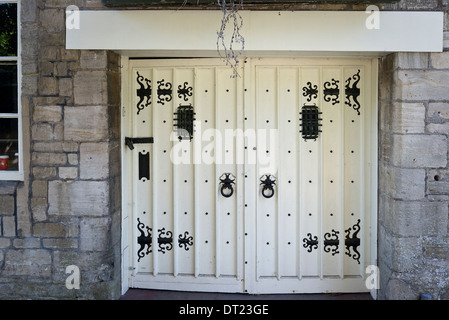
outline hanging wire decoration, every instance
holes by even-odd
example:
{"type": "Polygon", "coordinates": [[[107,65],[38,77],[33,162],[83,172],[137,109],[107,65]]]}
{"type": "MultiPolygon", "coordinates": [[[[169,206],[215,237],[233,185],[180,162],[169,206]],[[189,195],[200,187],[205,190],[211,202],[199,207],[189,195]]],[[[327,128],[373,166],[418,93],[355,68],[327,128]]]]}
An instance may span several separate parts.
{"type": "Polygon", "coordinates": [[[220,56],[233,70],[232,78],[239,77],[238,69],[239,59],[244,49],[245,42],[244,37],[239,33],[243,25],[243,19],[239,12],[239,9],[243,8],[243,0],[217,0],[218,4],[223,12],[223,16],[220,30],[216,32],[218,36],[217,41],[217,50],[220,56]],[[233,27],[232,34],[229,35],[229,44],[226,43],[227,35],[225,34],[231,32],[226,30],[229,24],[233,27]]]}

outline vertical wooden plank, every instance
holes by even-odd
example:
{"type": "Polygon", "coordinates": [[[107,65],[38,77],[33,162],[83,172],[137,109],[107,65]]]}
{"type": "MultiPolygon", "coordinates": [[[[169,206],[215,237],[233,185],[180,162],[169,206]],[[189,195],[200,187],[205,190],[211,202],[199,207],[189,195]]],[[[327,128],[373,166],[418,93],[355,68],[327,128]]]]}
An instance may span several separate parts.
{"type": "MultiPolygon", "coordinates": [[[[173,275],[177,278],[179,271],[179,249],[178,236],[179,232],[178,223],[179,210],[178,201],[179,194],[178,187],[178,182],[179,176],[178,171],[179,165],[175,164],[172,159],[173,166],[172,185],[173,191],[172,195],[173,207],[173,255],[174,253],[173,262],[173,275]]],[[[173,68],[172,70],[173,98],[172,113],[174,118],[175,111],[177,113],[177,107],[179,103],[179,99],[176,93],[176,88],[178,81],[177,71],[173,68]]],[[[177,136],[174,125],[174,119],[171,124],[173,129],[171,138],[172,142],[171,151],[176,155],[175,150],[179,149],[180,141],[177,140],[177,136]]]]}
{"type": "Polygon", "coordinates": [[[297,274],[298,280],[301,280],[303,275],[303,270],[301,266],[304,255],[304,249],[303,251],[304,244],[303,240],[307,234],[303,233],[302,222],[302,196],[301,198],[303,177],[301,169],[303,158],[303,154],[301,144],[300,121],[300,116],[302,91],[302,87],[300,85],[302,77],[301,74],[301,67],[298,65],[296,72],[296,80],[294,83],[296,91],[295,95],[296,99],[296,105],[293,124],[294,122],[296,130],[295,132],[297,153],[296,152],[295,167],[297,172],[296,176],[297,182],[296,181],[297,192],[295,196],[296,202],[295,201],[296,206],[295,210],[296,218],[297,244],[296,248],[297,256],[297,274]]]}
{"type": "MultiPolygon", "coordinates": [[[[159,227],[157,221],[158,213],[158,209],[157,204],[159,195],[157,186],[158,176],[158,169],[154,170],[150,170],[150,177],[152,188],[152,193],[150,196],[152,199],[152,206],[151,213],[152,211],[153,239],[153,274],[155,277],[158,273],[158,243],[159,227]]],[[[157,131],[156,123],[158,119],[157,114],[157,102],[155,98],[157,95],[157,89],[156,85],[158,76],[157,69],[153,68],[152,73],[152,95],[153,99],[150,111],[151,116],[149,120],[147,125],[149,128],[147,137],[154,137],[154,135],[157,131]]],[[[154,139],[153,145],[151,147],[150,161],[152,168],[158,168],[158,162],[157,160],[160,154],[158,148],[158,139],[154,139]]]]}
{"type": "MultiPolygon", "coordinates": [[[[284,170],[278,165],[276,167],[276,171],[273,175],[277,177],[277,184],[276,211],[275,221],[276,229],[276,244],[275,248],[276,252],[276,276],[278,280],[281,280],[281,252],[282,242],[281,236],[282,232],[280,220],[281,221],[280,215],[281,213],[281,198],[283,193],[285,192],[283,186],[284,182],[281,175],[284,170]]],[[[279,85],[280,81],[279,76],[279,67],[276,67],[275,90],[276,97],[275,99],[275,103],[272,107],[274,110],[273,129],[277,131],[277,136],[276,145],[269,151],[275,152],[280,164],[282,159],[284,158],[281,152],[281,141],[279,138],[279,130],[280,106],[279,108],[280,98],[279,85]]]]}
{"type": "MultiPolygon", "coordinates": [[[[344,196],[344,206],[345,210],[344,223],[345,237],[345,241],[353,240],[358,238],[360,242],[364,235],[363,230],[363,223],[364,179],[363,181],[364,172],[362,163],[363,159],[363,126],[366,109],[363,103],[363,95],[356,98],[361,107],[354,101],[352,96],[349,99],[351,106],[345,103],[344,108],[345,128],[345,149],[344,147],[345,160],[344,171],[345,169],[344,196]],[[358,228],[360,230],[357,234],[358,228]]],[[[345,248],[344,267],[344,276],[360,275],[360,264],[364,252],[361,245],[353,247],[345,248]]],[[[363,88],[364,78],[364,71],[362,67],[346,67],[344,70],[344,77],[350,88],[363,88]]],[[[359,94],[364,94],[362,89],[359,94]]]]}
{"type": "Polygon", "coordinates": [[[321,135],[323,146],[323,237],[323,274],[326,276],[341,276],[341,264],[342,250],[341,241],[342,235],[341,218],[343,202],[343,143],[344,124],[342,115],[343,111],[341,103],[343,93],[342,88],[342,81],[339,67],[322,67],[322,80],[323,98],[321,102],[322,119],[322,131],[321,135]],[[336,92],[337,88],[342,92],[337,95],[331,95],[336,92]]]}
{"type": "Polygon", "coordinates": [[[290,67],[279,67],[279,75],[278,124],[279,144],[279,161],[278,172],[280,189],[278,191],[279,195],[278,208],[278,232],[280,248],[278,254],[279,268],[281,268],[280,276],[292,277],[297,275],[297,268],[299,245],[297,217],[297,199],[299,194],[298,189],[298,156],[299,126],[297,108],[298,83],[297,81],[298,69],[290,67]]]}
{"type": "MultiPolygon", "coordinates": [[[[137,266],[136,273],[149,273],[153,272],[153,255],[149,252],[154,250],[154,239],[153,212],[151,171],[150,167],[150,181],[145,178],[139,180],[139,153],[146,154],[150,153],[150,160],[153,152],[150,145],[146,145],[136,144],[133,151],[133,163],[134,191],[135,214],[134,219],[136,234],[135,238],[137,259],[137,266]],[[141,236],[141,232],[146,239],[145,243],[138,244],[138,237],[141,236]],[[147,242],[152,235],[153,243],[147,242]]],[[[137,105],[139,101],[138,97],[134,94],[133,103],[134,108],[130,111],[133,113],[133,137],[143,137],[151,135],[151,128],[147,125],[152,123],[151,104],[147,106],[139,105],[141,109],[137,115],[138,110],[137,105]]],[[[152,81],[152,70],[148,68],[135,68],[133,71],[133,77],[134,93],[140,86],[136,78],[147,88],[147,80],[152,81]]],[[[146,99],[142,103],[146,103],[146,99]]]]}
{"type": "MultiPolygon", "coordinates": [[[[300,207],[301,223],[302,247],[301,276],[317,276],[321,275],[321,254],[320,256],[322,237],[320,224],[321,220],[321,208],[320,204],[321,200],[320,194],[321,188],[321,139],[311,140],[304,140],[300,133],[300,176],[301,182],[300,207]]],[[[300,69],[300,109],[305,105],[318,105],[319,98],[317,90],[320,82],[320,68],[307,66],[300,69]]]]}
{"type": "MultiPolygon", "coordinates": [[[[179,273],[185,275],[194,273],[194,253],[196,239],[193,237],[194,227],[194,178],[193,151],[194,140],[186,137],[180,141],[183,163],[178,166],[178,202],[180,205],[178,209],[178,232],[174,235],[178,238],[179,256],[179,273]],[[186,239],[191,239],[188,243],[186,239]]],[[[176,68],[176,80],[175,85],[178,100],[176,107],[192,105],[195,112],[195,103],[193,93],[197,89],[193,87],[194,78],[193,76],[194,68],[176,68]],[[190,94],[183,92],[185,88],[190,94]]],[[[193,138],[197,135],[193,132],[193,138]]]]}
{"type": "MultiPolygon", "coordinates": [[[[218,186],[219,179],[221,175],[217,161],[221,156],[221,147],[219,144],[217,136],[218,132],[217,128],[218,126],[220,114],[219,107],[219,97],[218,92],[221,88],[219,78],[218,68],[216,66],[215,71],[215,96],[214,109],[215,113],[214,124],[215,131],[214,144],[215,173],[214,186],[218,186]]],[[[221,217],[221,213],[220,198],[217,191],[216,193],[215,202],[215,255],[216,259],[215,264],[215,274],[216,278],[219,278],[221,274],[221,217]]]]}
{"type": "Polygon", "coordinates": [[[172,144],[171,137],[173,130],[173,89],[174,85],[173,80],[173,68],[158,68],[158,76],[157,81],[162,81],[157,85],[164,89],[169,82],[172,87],[172,99],[169,101],[162,100],[156,104],[158,119],[155,134],[155,141],[157,140],[158,147],[157,149],[158,163],[157,172],[158,170],[157,189],[159,202],[158,203],[158,218],[159,228],[165,228],[166,236],[172,236],[172,248],[159,253],[160,272],[166,274],[170,274],[174,272],[174,253],[176,233],[174,232],[173,183],[173,170],[174,166],[171,158],[172,144]]]}
{"type": "MultiPolygon", "coordinates": [[[[194,198],[193,209],[193,217],[194,221],[193,228],[194,238],[197,244],[193,249],[194,255],[194,276],[197,278],[199,275],[199,249],[198,242],[200,238],[199,235],[200,232],[199,227],[199,201],[200,192],[199,185],[200,187],[197,158],[198,146],[197,141],[201,141],[201,133],[196,125],[197,120],[195,120],[195,128],[194,137],[192,143],[192,153],[193,175],[193,194],[194,198]]],[[[193,70],[193,88],[196,88],[193,92],[193,100],[195,103],[195,119],[197,119],[198,113],[198,97],[199,93],[198,68],[195,67],[193,70]]],[[[201,148],[201,142],[200,145],[201,148]]]]}
{"type": "MultiPolygon", "coordinates": [[[[236,199],[235,203],[236,227],[236,246],[237,280],[241,281],[244,279],[243,270],[243,262],[244,246],[243,229],[244,227],[243,216],[244,174],[244,130],[244,102],[243,97],[244,93],[243,88],[244,83],[242,77],[237,77],[236,82],[236,105],[237,103],[236,111],[235,124],[234,128],[237,133],[235,138],[234,149],[234,159],[236,167],[236,178],[235,193],[236,199]]],[[[246,62],[240,66],[239,73],[244,76],[243,66],[246,62]]]]}
{"type": "Polygon", "coordinates": [[[229,68],[217,68],[217,75],[218,79],[217,84],[217,121],[216,125],[217,133],[217,143],[221,138],[221,149],[218,155],[223,155],[217,159],[218,179],[225,174],[230,174],[230,178],[235,180],[233,186],[234,191],[231,197],[224,197],[219,190],[218,195],[220,209],[220,215],[216,218],[220,219],[220,230],[221,236],[220,240],[221,262],[221,275],[226,276],[237,276],[237,222],[238,218],[237,209],[237,191],[235,182],[239,179],[237,173],[235,141],[234,135],[237,121],[237,95],[238,91],[236,78],[231,78],[229,68]]]}
{"type": "Polygon", "coordinates": [[[244,119],[245,141],[245,163],[244,167],[245,171],[244,194],[243,212],[244,218],[244,243],[245,247],[244,258],[244,288],[245,292],[254,292],[255,285],[257,260],[256,251],[256,220],[255,215],[257,204],[257,183],[256,166],[257,160],[255,154],[257,150],[253,150],[256,146],[255,121],[255,107],[256,103],[255,94],[255,68],[252,60],[248,59],[245,65],[244,74],[244,119]]]}
{"type": "Polygon", "coordinates": [[[198,252],[199,268],[198,275],[211,275],[215,273],[215,205],[216,189],[214,184],[215,178],[215,165],[211,158],[213,151],[213,137],[210,135],[213,133],[215,114],[215,73],[213,67],[203,67],[197,68],[196,89],[195,97],[196,105],[196,117],[197,121],[195,142],[196,154],[199,159],[196,159],[196,194],[197,200],[195,209],[197,216],[197,220],[196,251],[198,252]]]}
{"type": "Polygon", "coordinates": [[[276,107],[276,68],[272,67],[259,67],[257,70],[257,87],[256,91],[257,97],[256,123],[257,129],[258,183],[259,194],[258,195],[258,204],[256,213],[257,217],[257,235],[258,233],[257,245],[258,249],[257,254],[259,277],[271,277],[276,276],[276,247],[277,241],[276,236],[277,232],[276,227],[277,202],[279,190],[277,185],[279,182],[277,175],[276,152],[276,107]],[[260,178],[265,179],[267,174],[276,177],[276,186],[274,186],[274,196],[270,198],[266,198],[261,194],[260,178]]]}

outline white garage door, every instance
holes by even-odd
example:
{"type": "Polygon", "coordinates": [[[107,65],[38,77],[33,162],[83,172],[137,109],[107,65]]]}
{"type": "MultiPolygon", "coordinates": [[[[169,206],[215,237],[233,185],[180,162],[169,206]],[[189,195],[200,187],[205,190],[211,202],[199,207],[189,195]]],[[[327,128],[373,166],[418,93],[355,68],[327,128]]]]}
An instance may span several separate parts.
{"type": "Polygon", "coordinates": [[[366,60],[248,59],[243,63],[237,78],[231,78],[232,71],[219,60],[190,59],[186,60],[130,60],[128,75],[129,81],[125,152],[129,161],[128,191],[131,211],[128,216],[130,264],[130,286],[144,288],[203,291],[260,293],[309,292],[365,292],[365,267],[370,264],[371,251],[370,226],[372,214],[372,168],[370,164],[375,153],[372,149],[371,62],[366,60]]]}

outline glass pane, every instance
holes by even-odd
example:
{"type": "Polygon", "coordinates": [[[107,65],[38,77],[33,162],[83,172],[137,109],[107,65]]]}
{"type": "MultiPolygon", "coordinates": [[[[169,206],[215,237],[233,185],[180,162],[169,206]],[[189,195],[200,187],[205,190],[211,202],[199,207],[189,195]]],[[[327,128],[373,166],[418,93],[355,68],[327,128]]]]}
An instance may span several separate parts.
{"type": "Polygon", "coordinates": [[[17,56],[17,4],[0,4],[0,56],[17,56]]]}
{"type": "Polygon", "coordinates": [[[17,66],[15,62],[0,62],[0,113],[17,113],[18,104],[17,93],[18,95],[17,78],[17,66]]]}
{"type": "Polygon", "coordinates": [[[18,119],[0,119],[0,170],[13,170],[17,171],[18,169],[18,119]]]}

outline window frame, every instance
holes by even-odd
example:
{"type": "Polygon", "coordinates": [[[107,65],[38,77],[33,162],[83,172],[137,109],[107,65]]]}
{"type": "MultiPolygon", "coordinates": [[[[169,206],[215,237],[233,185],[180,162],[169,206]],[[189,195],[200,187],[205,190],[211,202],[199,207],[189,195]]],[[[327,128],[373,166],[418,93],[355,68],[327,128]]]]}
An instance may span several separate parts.
{"type": "Polygon", "coordinates": [[[19,166],[17,171],[0,171],[0,181],[24,181],[23,148],[22,116],[21,94],[22,78],[21,47],[21,5],[20,0],[0,0],[0,4],[17,4],[17,56],[0,56],[0,62],[15,62],[17,65],[17,113],[0,113],[0,119],[18,119],[18,154],[19,166]]]}

